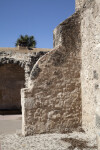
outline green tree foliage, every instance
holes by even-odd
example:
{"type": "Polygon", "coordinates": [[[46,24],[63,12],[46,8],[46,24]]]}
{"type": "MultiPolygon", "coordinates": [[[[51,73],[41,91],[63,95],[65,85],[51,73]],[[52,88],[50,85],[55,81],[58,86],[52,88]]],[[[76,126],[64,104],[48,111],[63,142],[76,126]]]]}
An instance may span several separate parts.
{"type": "Polygon", "coordinates": [[[36,40],[35,42],[34,36],[30,36],[26,35],[25,36],[21,35],[20,38],[18,38],[15,44],[15,46],[20,46],[30,48],[35,48],[36,46],[36,40]]]}

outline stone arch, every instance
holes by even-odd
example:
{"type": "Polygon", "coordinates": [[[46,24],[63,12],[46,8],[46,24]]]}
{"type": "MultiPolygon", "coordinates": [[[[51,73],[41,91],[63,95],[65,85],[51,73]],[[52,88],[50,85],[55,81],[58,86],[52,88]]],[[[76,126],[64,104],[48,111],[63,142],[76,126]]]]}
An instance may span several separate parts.
{"type": "Polygon", "coordinates": [[[0,62],[0,114],[9,113],[9,112],[12,113],[21,113],[21,94],[20,90],[25,87],[25,76],[24,67],[24,63],[21,62],[14,59],[2,58],[0,62]]]}

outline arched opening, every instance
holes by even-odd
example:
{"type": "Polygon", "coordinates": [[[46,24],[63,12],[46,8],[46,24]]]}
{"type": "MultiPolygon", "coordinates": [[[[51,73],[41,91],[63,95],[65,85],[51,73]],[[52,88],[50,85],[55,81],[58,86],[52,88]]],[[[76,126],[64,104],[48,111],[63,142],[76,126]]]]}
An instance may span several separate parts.
{"type": "Polygon", "coordinates": [[[5,64],[0,66],[0,114],[10,114],[8,113],[12,114],[21,113],[21,91],[20,93],[21,88],[24,88],[25,80],[25,74],[24,69],[19,66],[20,65],[14,64],[5,64]]]}

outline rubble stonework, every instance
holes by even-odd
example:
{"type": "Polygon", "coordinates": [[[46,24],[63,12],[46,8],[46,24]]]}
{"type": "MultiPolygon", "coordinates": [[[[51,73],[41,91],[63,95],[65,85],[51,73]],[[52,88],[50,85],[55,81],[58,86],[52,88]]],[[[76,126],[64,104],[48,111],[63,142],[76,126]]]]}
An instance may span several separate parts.
{"type": "Polygon", "coordinates": [[[28,135],[36,133],[59,132],[65,133],[69,131],[70,130],[76,130],[76,128],[80,128],[81,126],[81,120],[82,116],[81,111],[82,113],[81,106],[82,102],[81,101],[81,81],[80,77],[81,63],[81,53],[80,48],[81,44],[80,37],[80,15],[76,13],[75,15],[74,15],[63,23],[62,23],[57,27],[55,35],[54,34],[56,42],[60,40],[55,37],[61,37],[61,42],[62,42],[59,47],[58,44],[53,50],[37,61],[32,70],[30,75],[29,84],[28,88],[22,90],[22,104],[24,120],[23,121],[23,134],[28,135]],[[59,29],[59,27],[62,34],[58,36],[56,34],[60,34],[59,29]],[[75,33],[77,30],[77,36],[75,33]],[[70,29],[68,28],[70,25],[70,29]],[[65,36],[68,35],[68,37],[65,36]],[[67,47],[66,45],[67,42],[67,47]]]}
{"type": "Polygon", "coordinates": [[[39,58],[45,54],[47,52],[42,51],[38,52],[30,51],[25,52],[26,50],[23,52],[16,50],[12,49],[0,48],[0,84],[0,111],[1,115],[4,111],[11,110],[16,111],[14,110],[19,110],[20,113],[21,109],[21,97],[20,92],[21,88],[27,87],[28,85],[28,81],[30,74],[31,71],[33,66],[39,58]]]}
{"type": "MultiPolygon", "coordinates": [[[[100,150],[100,104],[99,100],[100,96],[99,86],[100,86],[99,80],[100,69],[99,65],[100,61],[100,24],[100,2],[97,0],[76,0],[76,11],[73,15],[57,26],[54,30],[53,35],[54,39],[53,44],[54,48],[39,59],[35,59],[34,54],[25,54],[20,57],[16,57],[17,63],[14,57],[20,54],[13,55],[13,62],[20,64],[20,60],[22,65],[25,69],[26,81],[26,87],[21,90],[22,117],[22,135],[32,135],[38,133],[68,133],[74,131],[82,131],[96,141],[97,136],[98,147],[100,150]]],[[[7,63],[7,62],[11,63],[6,52],[5,57],[7,58],[2,58],[3,61],[7,63]]]]}

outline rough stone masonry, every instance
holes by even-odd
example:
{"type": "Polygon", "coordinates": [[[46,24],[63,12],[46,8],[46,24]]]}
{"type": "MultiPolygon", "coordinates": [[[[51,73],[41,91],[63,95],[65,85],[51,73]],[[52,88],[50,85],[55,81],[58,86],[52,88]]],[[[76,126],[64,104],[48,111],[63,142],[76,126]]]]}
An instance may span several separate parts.
{"type": "MultiPolygon", "coordinates": [[[[50,51],[37,60],[33,53],[25,55],[25,53],[18,58],[14,53],[12,63],[16,62],[16,64],[24,65],[26,78],[25,79],[26,87],[21,89],[22,120],[22,135],[32,135],[38,133],[68,133],[68,132],[84,130],[86,134],[97,136],[98,142],[98,148],[100,148],[99,139],[100,141],[100,100],[99,102],[100,96],[100,47],[100,2],[97,0],[76,0],[76,11],[73,15],[57,26],[54,30],[53,34],[54,40],[53,42],[54,48],[50,51]],[[14,60],[16,56],[16,61],[14,60]],[[24,58],[26,57],[29,59],[24,58]],[[24,61],[28,60],[30,61],[24,61]]],[[[7,51],[5,50],[3,55],[0,55],[1,60],[1,64],[3,64],[3,61],[9,64],[12,61],[8,59],[7,51]]],[[[12,56],[12,51],[9,55],[12,56]]]]}
{"type": "Polygon", "coordinates": [[[33,66],[39,58],[45,54],[50,49],[39,49],[31,50],[26,50],[15,48],[0,48],[0,114],[2,114],[6,112],[13,111],[17,113],[20,113],[21,111],[21,97],[20,92],[21,88],[27,87],[28,85],[28,79],[30,75],[31,70],[33,66]]]}

